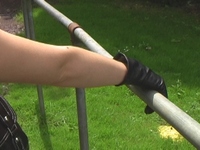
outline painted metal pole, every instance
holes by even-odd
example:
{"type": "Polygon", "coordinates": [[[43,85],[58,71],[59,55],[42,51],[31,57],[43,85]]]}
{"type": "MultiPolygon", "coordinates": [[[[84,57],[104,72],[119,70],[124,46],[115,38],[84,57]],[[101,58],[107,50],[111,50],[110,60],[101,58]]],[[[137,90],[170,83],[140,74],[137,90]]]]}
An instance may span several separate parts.
{"type": "MultiPolygon", "coordinates": [[[[140,89],[140,88],[132,86],[129,85],[128,88],[132,91],[146,103],[150,106],[162,117],[169,123],[178,131],[194,146],[198,149],[200,149],[200,124],[195,120],[163,96],[157,92],[153,91],[145,91],[140,89]]],[[[77,27],[74,31],[74,35],[81,41],[91,50],[102,55],[111,58],[113,57],[105,50],[91,37],[82,29],[77,27]]],[[[67,27],[73,22],[59,13],[59,16],[62,16],[62,19],[58,18],[55,19],[60,20],[66,24],[63,24],[67,27]],[[67,20],[65,21],[62,20],[67,20]]],[[[41,0],[33,0],[39,4],[40,3],[43,5],[47,5],[45,1],[41,0]]],[[[50,13],[52,13],[56,10],[53,8],[46,10],[50,13]]]]}
{"type": "MultiPolygon", "coordinates": [[[[32,1],[30,0],[23,0],[22,3],[23,14],[24,18],[24,22],[26,37],[30,39],[35,40],[35,36],[34,27],[33,21],[32,6],[32,1]]],[[[45,117],[45,110],[44,101],[42,87],[41,85],[37,85],[37,90],[39,102],[40,110],[42,118],[44,115],[45,117]]]]}
{"type": "Polygon", "coordinates": [[[140,87],[128,86],[128,88],[132,91],[146,103],[151,107],[164,119],[176,129],[176,130],[180,132],[182,136],[186,138],[192,145],[198,149],[200,149],[200,124],[186,113],[169,100],[159,93],[155,91],[145,91],[139,88],[140,87]]]}
{"type": "MultiPolygon", "coordinates": [[[[138,87],[127,85],[127,87],[151,107],[164,119],[170,124],[178,131],[194,146],[199,149],[200,149],[200,124],[195,120],[175,105],[169,100],[159,93],[154,91],[145,91],[141,89],[138,87]]],[[[102,55],[111,58],[113,57],[105,50],[82,29],[81,28],[77,28],[74,32],[75,36],[86,45],[89,49],[102,55]]]]}
{"type": "Polygon", "coordinates": [[[45,1],[43,0],[32,0],[45,10],[52,16],[57,20],[63,24],[63,25],[67,27],[71,22],[72,24],[72,21],[68,18],[53,7],[45,1]]]}
{"type": "MultiPolygon", "coordinates": [[[[86,90],[77,88],[76,91],[77,108],[78,122],[79,130],[80,148],[82,150],[89,150],[88,134],[87,121],[86,104],[85,95],[85,91],[86,90]]],[[[74,22],[71,21],[71,20],[58,11],[49,4],[43,0],[34,0],[38,5],[44,9],[52,16],[60,22],[65,26],[67,27],[74,22]]],[[[77,38],[72,35],[71,34],[71,39],[73,44],[76,45],[79,43],[81,42],[77,41],[77,38]]]]}
{"type": "MultiPolygon", "coordinates": [[[[89,150],[88,132],[87,121],[86,103],[85,93],[85,89],[83,88],[76,88],[76,95],[77,107],[78,121],[79,133],[80,149],[83,150],[89,150]]],[[[75,28],[79,27],[79,25],[75,23],[71,23],[68,27],[68,30],[70,34],[72,44],[75,46],[77,46],[81,47],[82,43],[73,35],[73,32],[75,28]]]]}
{"type": "Polygon", "coordinates": [[[79,132],[80,146],[80,150],[89,150],[88,133],[87,120],[86,103],[85,94],[85,90],[80,88],[76,88],[76,92],[77,108],[78,118],[79,132]]]}
{"type": "MultiPolygon", "coordinates": [[[[200,149],[200,124],[195,120],[175,105],[169,100],[159,93],[155,91],[145,91],[141,89],[138,87],[127,85],[128,88],[132,91],[146,103],[151,107],[164,119],[170,124],[178,131],[194,146],[199,149],[200,149]]],[[[74,32],[75,36],[83,42],[89,49],[102,55],[111,58],[113,57],[105,50],[82,29],[81,28],[77,28],[74,32]]]]}
{"type": "MultiPolygon", "coordinates": [[[[112,56],[102,47],[91,37],[85,31],[80,28],[76,28],[75,32],[74,32],[77,38],[84,43],[87,47],[88,48],[93,51],[105,56],[112,58],[112,56]],[[82,36],[84,37],[81,37],[82,36]]],[[[45,1],[43,0],[32,0],[45,10],[51,15],[58,21],[66,27],[68,28],[74,22],[57,10],[45,1]]]]}

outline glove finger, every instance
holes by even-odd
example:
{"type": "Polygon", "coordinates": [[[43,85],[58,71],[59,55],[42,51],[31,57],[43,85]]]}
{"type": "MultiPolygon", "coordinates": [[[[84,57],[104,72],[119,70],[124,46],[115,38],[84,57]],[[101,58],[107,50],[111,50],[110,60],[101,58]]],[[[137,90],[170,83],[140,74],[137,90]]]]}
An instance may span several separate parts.
{"type": "Polygon", "coordinates": [[[159,91],[158,89],[158,93],[159,92],[164,96],[167,98],[168,98],[168,95],[165,83],[164,82],[163,80],[162,86],[161,84],[159,91]]]}
{"type": "Polygon", "coordinates": [[[155,111],[147,105],[145,108],[144,112],[146,113],[144,114],[151,114],[155,111]]]}

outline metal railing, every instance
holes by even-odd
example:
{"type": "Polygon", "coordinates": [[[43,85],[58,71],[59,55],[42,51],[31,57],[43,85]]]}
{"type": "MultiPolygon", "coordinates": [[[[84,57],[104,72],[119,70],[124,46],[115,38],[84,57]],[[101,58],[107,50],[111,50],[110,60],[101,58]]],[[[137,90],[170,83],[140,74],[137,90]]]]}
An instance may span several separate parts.
{"type": "MultiPolygon", "coordinates": [[[[155,91],[145,91],[135,86],[127,85],[127,87],[139,97],[147,104],[154,109],[156,113],[157,113],[170,124],[188,140],[192,145],[198,149],[200,149],[200,124],[195,120],[166,98],[159,93],[155,91]]],[[[57,10],[49,4],[43,0],[32,0],[45,10],[58,21],[64,25],[69,31],[74,45],[79,45],[79,42],[81,42],[90,50],[106,57],[112,58],[112,56],[78,25],[57,10]]],[[[80,150],[88,150],[89,148],[88,136],[87,123],[87,116],[86,111],[85,94],[84,89],[76,89],[77,101],[78,120],[79,126],[80,150]]],[[[23,7],[25,26],[28,38],[34,39],[34,31],[32,15],[32,9],[31,0],[23,0],[23,7]]],[[[43,97],[42,95],[41,86],[38,86],[39,89],[38,92],[40,102],[40,106],[42,114],[45,114],[44,107],[43,97]]]]}

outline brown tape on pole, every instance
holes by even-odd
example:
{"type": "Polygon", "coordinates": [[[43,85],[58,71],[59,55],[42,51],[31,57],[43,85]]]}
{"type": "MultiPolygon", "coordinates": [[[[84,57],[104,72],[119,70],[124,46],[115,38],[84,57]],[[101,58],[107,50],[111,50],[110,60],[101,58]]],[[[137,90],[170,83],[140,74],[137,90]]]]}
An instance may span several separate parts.
{"type": "Polygon", "coordinates": [[[74,30],[77,28],[81,28],[80,27],[77,23],[74,22],[70,24],[69,23],[68,30],[70,34],[74,34],[74,30]]]}
{"type": "Polygon", "coordinates": [[[73,22],[74,23],[69,24],[68,28],[69,34],[70,32],[71,40],[72,44],[77,46],[81,45],[79,40],[77,40],[79,39],[75,37],[74,33],[75,29],[80,28],[80,27],[77,23],[73,22]]]}

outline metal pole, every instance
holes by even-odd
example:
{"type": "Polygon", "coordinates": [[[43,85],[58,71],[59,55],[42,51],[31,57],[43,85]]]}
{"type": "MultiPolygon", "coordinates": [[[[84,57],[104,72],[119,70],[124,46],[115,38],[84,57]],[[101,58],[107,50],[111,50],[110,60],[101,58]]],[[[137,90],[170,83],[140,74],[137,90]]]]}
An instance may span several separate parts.
{"type": "MultiPolygon", "coordinates": [[[[78,118],[79,131],[80,147],[81,150],[87,150],[89,149],[88,134],[87,123],[87,119],[86,106],[85,93],[84,89],[76,89],[77,108],[78,118]]],[[[42,0],[34,0],[38,5],[44,9],[51,15],[64,25],[68,27],[72,22],[72,21],[58,11],[50,5],[44,1],[42,0]]],[[[75,39],[76,42],[72,44],[77,44],[75,39]]],[[[41,91],[38,92],[41,93],[41,91]]],[[[72,40],[74,40],[73,38],[72,40]]]]}
{"type": "MultiPolygon", "coordinates": [[[[80,28],[76,28],[75,32],[74,32],[77,38],[84,43],[87,47],[88,48],[93,51],[105,56],[108,57],[112,58],[112,56],[102,47],[91,37],[85,31],[80,28]],[[84,37],[81,37],[82,36],[84,37]]],[[[45,1],[43,0],[32,0],[45,10],[58,21],[66,27],[68,28],[74,22],[57,10],[45,1]]]]}
{"type": "Polygon", "coordinates": [[[32,8],[31,0],[23,0],[22,3],[23,11],[24,21],[25,29],[26,37],[30,39],[35,40],[34,27],[33,23],[32,8]]]}
{"type": "MultiPolygon", "coordinates": [[[[195,146],[195,147],[200,149],[200,125],[199,123],[184,112],[170,101],[163,96],[159,93],[154,91],[145,91],[137,87],[131,86],[126,86],[132,91],[146,103],[150,106],[164,119],[169,123],[186,138],[189,142],[195,146]]],[[[83,42],[84,42],[87,47],[98,53],[107,57],[111,58],[113,57],[104,50],[100,50],[102,49],[101,45],[100,47],[96,41],[95,41],[86,33],[80,28],[77,28],[74,32],[75,36],[83,42]]]]}
{"type": "Polygon", "coordinates": [[[53,7],[45,1],[43,0],[32,0],[45,10],[52,16],[57,20],[63,24],[63,25],[67,27],[71,22],[72,24],[72,21],[68,18],[53,7]]]}
{"type": "Polygon", "coordinates": [[[85,90],[83,89],[77,88],[76,91],[77,108],[78,118],[79,131],[80,147],[81,150],[89,150],[88,134],[87,121],[86,103],[85,94],[85,90]]]}
{"type": "Polygon", "coordinates": [[[128,86],[131,90],[132,91],[140,98],[151,107],[164,119],[170,124],[178,131],[194,146],[198,149],[200,149],[200,124],[186,113],[169,100],[159,93],[155,91],[145,91],[139,88],[140,87],[128,86]]]}
{"type": "MultiPolygon", "coordinates": [[[[33,21],[32,6],[32,1],[30,0],[23,0],[22,3],[23,12],[24,20],[25,29],[26,37],[32,40],[35,40],[35,36],[34,27],[33,21]]],[[[37,91],[38,95],[39,103],[41,114],[42,117],[45,116],[45,110],[44,101],[42,87],[41,85],[37,85],[37,91]]]]}
{"type": "MultiPolygon", "coordinates": [[[[198,149],[200,149],[200,124],[188,115],[175,105],[163,96],[160,94],[154,91],[145,91],[140,89],[140,88],[132,86],[126,86],[132,91],[146,103],[150,106],[162,117],[169,123],[187,139],[192,144],[198,149]]],[[[76,28],[74,31],[74,35],[81,41],[91,50],[100,54],[107,57],[112,58],[112,56],[105,50],[93,39],[83,30],[80,28],[76,28]]],[[[65,25],[67,28],[71,22],[72,23],[73,22],[60,13],[58,14],[62,16],[61,18],[55,16],[55,18],[65,25]]],[[[46,1],[40,0],[33,0],[40,5],[47,5],[46,1]]],[[[55,10],[55,8],[47,9],[44,7],[42,8],[46,9],[49,13],[53,13],[55,10]]]]}
{"type": "MultiPolygon", "coordinates": [[[[155,91],[145,91],[141,89],[138,87],[130,86],[129,84],[128,88],[132,91],[146,103],[150,106],[164,119],[170,124],[178,131],[192,144],[197,148],[200,149],[200,124],[195,120],[187,114],[184,112],[170,101],[159,93],[155,91]]],[[[102,50],[102,47],[80,28],[77,28],[74,32],[75,36],[80,40],[89,48],[95,52],[96,52],[107,57],[111,58],[113,57],[104,50],[102,50]]]]}
{"type": "MultiPolygon", "coordinates": [[[[88,134],[87,121],[86,103],[85,93],[85,89],[81,88],[76,88],[76,93],[77,107],[78,119],[79,133],[80,149],[83,150],[89,150],[88,134]]],[[[68,30],[70,34],[72,44],[80,47],[82,43],[74,36],[73,32],[75,28],[79,27],[79,25],[75,23],[71,23],[69,27],[68,25],[68,30]]]]}

